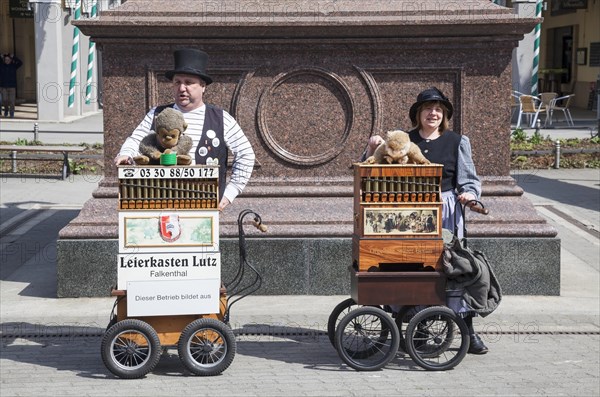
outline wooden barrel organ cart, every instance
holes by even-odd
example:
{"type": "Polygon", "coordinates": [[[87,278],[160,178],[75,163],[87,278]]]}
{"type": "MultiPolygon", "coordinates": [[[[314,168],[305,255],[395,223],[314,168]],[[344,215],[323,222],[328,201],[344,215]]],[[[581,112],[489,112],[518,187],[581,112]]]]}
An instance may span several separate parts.
{"type": "Polygon", "coordinates": [[[394,358],[399,348],[405,350],[418,365],[430,370],[444,370],[456,366],[466,355],[469,345],[468,331],[465,322],[446,306],[445,277],[442,266],[443,241],[441,224],[442,210],[441,187],[442,165],[376,165],[354,164],[354,210],[353,263],[350,267],[351,297],[338,305],[331,313],[328,325],[328,335],[344,362],[357,370],[374,370],[382,368],[394,358]]]}
{"type": "Polygon", "coordinates": [[[109,324],[102,340],[101,353],[106,367],[114,374],[122,378],[142,378],[158,364],[163,347],[177,347],[178,354],[185,368],[197,375],[216,375],[225,370],[232,362],[236,351],[235,335],[228,325],[230,307],[233,303],[257,290],[260,286],[261,278],[255,268],[246,261],[243,223],[246,216],[251,215],[255,226],[265,231],[259,215],[250,210],[243,210],[238,217],[240,248],[240,261],[239,268],[233,280],[225,284],[221,283],[221,259],[219,249],[218,166],[119,166],[119,196],[118,200],[119,224],[118,284],[111,294],[117,297],[109,324]]]}

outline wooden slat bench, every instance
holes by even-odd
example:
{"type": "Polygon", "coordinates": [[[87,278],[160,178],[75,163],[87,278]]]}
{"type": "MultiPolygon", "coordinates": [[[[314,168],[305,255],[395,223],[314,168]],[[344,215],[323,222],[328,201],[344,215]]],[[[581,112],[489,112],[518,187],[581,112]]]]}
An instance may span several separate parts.
{"type": "MultiPolygon", "coordinates": [[[[0,152],[8,151],[9,153],[8,157],[2,157],[7,158],[13,161],[20,160],[17,156],[18,152],[34,153],[34,152],[57,153],[61,153],[63,158],[59,158],[63,162],[61,174],[60,175],[63,180],[69,176],[71,171],[70,168],[68,158],[69,153],[82,153],[86,148],[82,146],[53,146],[49,145],[45,146],[25,145],[0,145],[0,152]]],[[[22,158],[21,160],[46,161],[58,159],[55,157],[46,157],[42,156],[40,157],[32,157],[22,158]]],[[[13,173],[16,173],[16,166],[13,166],[13,173]]]]}

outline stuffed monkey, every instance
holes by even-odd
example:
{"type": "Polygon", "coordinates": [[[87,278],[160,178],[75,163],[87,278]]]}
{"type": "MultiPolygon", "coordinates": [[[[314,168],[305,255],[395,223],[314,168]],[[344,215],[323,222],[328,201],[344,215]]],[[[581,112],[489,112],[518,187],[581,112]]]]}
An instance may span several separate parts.
{"type": "Polygon", "coordinates": [[[187,165],[191,164],[192,160],[189,154],[193,144],[192,140],[189,136],[184,135],[187,125],[181,112],[172,108],[165,108],[156,116],[155,123],[155,132],[151,133],[144,137],[140,143],[139,148],[140,156],[134,157],[135,163],[139,165],[153,165],[160,164],[160,157],[162,153],[177,153],[177,165],[187,165]]]}

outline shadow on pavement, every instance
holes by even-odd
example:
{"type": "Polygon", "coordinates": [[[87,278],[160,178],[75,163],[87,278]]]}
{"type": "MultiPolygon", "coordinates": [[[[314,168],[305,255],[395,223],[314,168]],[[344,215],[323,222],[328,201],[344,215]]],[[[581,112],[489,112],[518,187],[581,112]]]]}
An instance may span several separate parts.
{"type": "Polygon", "coordinates": [[[56,245],[59,231],[78,215],[79,210],[57,210],[35,209],[20,213],[20,219],[15,224],[9,225],[2,232],[2,248],[0,252],[0,280],[28,283],[27,287],[19,294],[23,296],[46,297],[56,297],[56,245]],[[22,231],[18,229],[30,221],[35,224],[28,229],[22,231]]]}
{"type": "MultiPolygon", "coordinates": [[[[512,174],[518,185],[523,188],[526,192],[560,203],[579,207],[585,209],[596,211],[600,211],[600,191],[596,188],[584,186],[566,181],[548,178],[536,174],[535,170],[526,170],[512,174]]],[[[600,179],[591,182],[595,186],[600,186],[600,179]]],[[[600,177],[600,170],[598,170],[598,176],[600,177]]]]}
{"type": "MultiPolygon", "coordinates": [[[[46,325],[27,323],[5,323],[0,325],[2,346],[0,357],[6,364],[12,361],[51,368],[61,371],[71,371],[80,377],[96,379],[118,379],[104,365],[101,358],[100,349],[104,328],[92,325],[46,325]]],[[[326,334],[315,329],[291,327],[278,327],[278,332],[282,335],[236,335],[236,356],[239,361],[247,361],[240,356],[249,356],[254,363],[258,359],[257,363],[272,361],[302,365],[306,368],[321,371],[356,371],[345,365],[330,342],[326,334]]],[[[179,359],[176,346],[164,350],[159,362],[151,374],[166,376],[186,376],[190,375],[179,359]]],[[[400,350],[394,359],[385,368],[392,370],[410,371],[420,369],[407,354],[400,350]]],[[[232,366],[237,362],[235,357],[232,366]]]]}
{"type": "Polygon", "coordinates": [[[19,362],[56,369],[62,371],[74,371],[80,376],[106,378],[109,373],[102,363],[99,352],[101,336],[105,329],[92,325],[49,325],[26,323],[6,323],[0,324],[2,348],[0,352],[0,359],[7,364],[11,361],[19,362]],[[85,352],[89,352],[89,359],[85,359],[85,352]]]}

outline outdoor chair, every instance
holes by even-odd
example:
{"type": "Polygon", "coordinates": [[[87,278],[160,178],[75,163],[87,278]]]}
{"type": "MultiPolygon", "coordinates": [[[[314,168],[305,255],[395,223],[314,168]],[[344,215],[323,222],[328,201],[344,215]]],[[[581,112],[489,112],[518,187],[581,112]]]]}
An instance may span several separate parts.
{"type": "Polygon", "coordinates": [[[545,93],[540,93],[538,96],[540,99],[543,106],[547,109],[550,107],[552,100],[558,97],[558,94],[554,92],[543,92],[545,93]]]}
{"type": "Polygon", "coordinates": [[[538,96],[544,109],[546,110],[546,116],[544,124],[544,126],[547,126],[549,118],[549,109],[551,105],[552,100],[554,100],[558,95],[557,93],[553,92],[543,92],[545,93],[540,93],[538,96]]]}
{"type": "Polygon", "coordinates": [[[564,115],[566,121],[569,126],[575,126],[569,109],[572,99],[576,95],[572,94],[568,95],[562,97],[556,98],[551,101],[549,109],[549,113],[550,125],[552,124],[553,115],[555,111],[562,111],[564,115]]]}
{"type": "Polygon", "coordinates": [[[526,115],[530,121],[531,128],[534,128],[541,112],[547,116],[546,109],[539,98],[529,95],[521,95],[519,98],[520,106],[518,119],[516,128],[520,128],[521,122],[524,115],[526,115]]]}
{"type": "Polygon", "coordinates": [[[523,95],[521,92],[513,90],[511,94],[511,100],[512,98],[511,105],[511,120],[513,119],[516,113],[520,108],[519,96],[523,95]]]}

